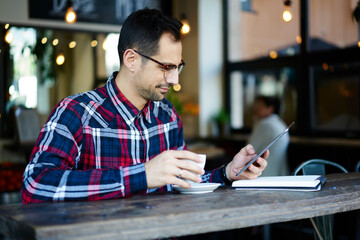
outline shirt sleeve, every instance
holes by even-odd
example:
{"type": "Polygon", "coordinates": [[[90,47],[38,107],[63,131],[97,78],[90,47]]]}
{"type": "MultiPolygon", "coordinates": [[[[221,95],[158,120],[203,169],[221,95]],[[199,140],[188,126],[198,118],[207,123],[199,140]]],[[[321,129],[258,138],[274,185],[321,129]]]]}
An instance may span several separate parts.
{"type": "MultiPolygon", "coordinates": [[[[83,128],[81,120],[81,115],[73,107],[76,103],[71,99],[65,99],[54,109],[47,122],[42,129],[31,156],[30,161],[24,172],[21,192],[22,198],[24,204],[41,202],[56,201],[95,200],[126,197],[139,192],[146,192],[147,186],[145,170],[144,164],[140,164],[124,167],[105,168],[82,170],[77,170],[79,169],[81,148],[83,143],[83,128]]],[[[95,155],[87,157],[97,157],[95,155]]]]}
{"type": "Polygon", "coordinates": [[[207,171],[205,173],[202,177],[202,182],[207,183],[218,183],[225,184],[222,179],[221,176],[221,168],[223,167],[220,167],[213,170],[207,171]]]}

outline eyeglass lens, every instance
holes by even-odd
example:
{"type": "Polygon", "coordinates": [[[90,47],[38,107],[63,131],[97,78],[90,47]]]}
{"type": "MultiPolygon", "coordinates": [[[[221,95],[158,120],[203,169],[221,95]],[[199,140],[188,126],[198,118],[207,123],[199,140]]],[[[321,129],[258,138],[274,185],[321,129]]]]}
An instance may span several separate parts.
{"type": "Polygon", "coordinates": [[[174,77],[175,74],[178,74],[178,76],[181,72],[184,66],[184,63],[181,64],[175,68],[176,67],[170,68],[168,68],[168,69],[164,71],[164,77],[166,78],[170,78],[174,77]]]}

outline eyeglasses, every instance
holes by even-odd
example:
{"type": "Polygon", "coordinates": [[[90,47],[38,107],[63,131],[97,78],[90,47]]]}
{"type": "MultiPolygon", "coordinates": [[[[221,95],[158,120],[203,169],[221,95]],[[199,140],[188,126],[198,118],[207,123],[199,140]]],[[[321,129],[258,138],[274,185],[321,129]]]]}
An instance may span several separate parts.
{"type": "Polygon", "coordinates": [[[185,61],[182,60],[180,64],[178,65],[169,64],[169,65],[164,64],[146,55],[145,55],[138,51],[134,49],[132,50],[134,51],[143,57],[144,57],[160,65],[164,70],[164,78],[167,79],[173,77],[177,69],[177,74],[180,74],[182,70],[185,65],[185,61]]]}

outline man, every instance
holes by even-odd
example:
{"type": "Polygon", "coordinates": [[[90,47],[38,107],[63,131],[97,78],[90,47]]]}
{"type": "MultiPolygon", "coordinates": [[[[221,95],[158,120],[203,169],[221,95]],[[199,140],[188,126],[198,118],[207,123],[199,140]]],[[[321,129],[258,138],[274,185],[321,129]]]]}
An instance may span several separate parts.
{"type": "MultiPolygon", "coordinates": [[[[280,100],[276,97],[262,96],[258,96],[255,101],[253,108],[254,115],[255,119],[255,124],[251,134],[248,142],[257,149],[261,150],[265,146],[273,139],[281,133],[287,126],[283,120],[279,117],[280,105],[280,100]]],[[[287,149],[289,144],[290,138],[288,133],[287,133],[273,145],[270,148],[271,156],[266,160],[270,162],[269,166],[263,171],[262,176],[271,176],[288,175],[290,171],[289,170],[287,159],[287,149]]]]}
{"type": "Polygon", "coordinates": [[[172,183],[188,189],[191,185],[182,179],[188,179],[197,182],[210,182],[229,183],[236,179],[251,179],[259,176],[266,166],[267,153],[239,177],[235,175],[256,153],[250,145],[242,149],[227,166],[205,173],[203,169],[181,159],[190,159],[196,162],[202,162],[197,154],[186,150],[183,135],[182,122],[172,106],[164,97],[170,87],[179,81],[178,75],[185,64],[182,59],[182,48],[180,31],[182,24],[177,20],[164,16],[157,10],[144,9],[132,13],[123,24],[119,40],[118,49],[120,60],[120,70],[111,76],[105,86],[92,91],[65,98],[56,106],[40,134],[25,172],[22,188],[23,204],[49,201],[94,200],[127,197],[132,195],[156,191],[170,191],[172,183]]]}

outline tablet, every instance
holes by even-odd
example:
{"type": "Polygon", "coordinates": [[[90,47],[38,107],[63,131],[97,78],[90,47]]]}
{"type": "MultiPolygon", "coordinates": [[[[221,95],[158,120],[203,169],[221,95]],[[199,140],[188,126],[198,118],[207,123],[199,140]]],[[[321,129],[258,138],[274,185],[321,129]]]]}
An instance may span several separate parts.
{"type": "Polygon", "coordinates": [[[253,163],[262,155],[275,143],[284,135],[289,131],[290,127],[292,127],[295,122],[293,122],[281,133],[272,141],[253,159],[247,163],[245,167],[240,170],[236,175],[237,176],[238,176],[244,171],[253,163]]]}

